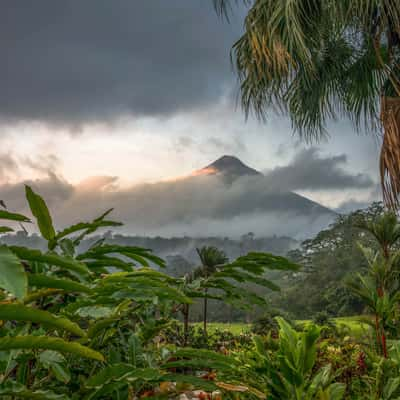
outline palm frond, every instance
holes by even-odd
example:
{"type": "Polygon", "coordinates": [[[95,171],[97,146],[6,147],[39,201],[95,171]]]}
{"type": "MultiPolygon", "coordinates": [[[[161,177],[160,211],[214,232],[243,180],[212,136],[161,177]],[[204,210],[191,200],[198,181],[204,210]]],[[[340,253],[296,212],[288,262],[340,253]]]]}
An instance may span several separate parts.
{"type": "Polygon", "coordinates": [[[216,11],[218,15],[227,18],[229,21],[229,15],[233,8],[233,6],[237,6],[240,2],[241,3],[247,6],[251,4],[253,0],[213,0],[213,4],[216,11]]]}

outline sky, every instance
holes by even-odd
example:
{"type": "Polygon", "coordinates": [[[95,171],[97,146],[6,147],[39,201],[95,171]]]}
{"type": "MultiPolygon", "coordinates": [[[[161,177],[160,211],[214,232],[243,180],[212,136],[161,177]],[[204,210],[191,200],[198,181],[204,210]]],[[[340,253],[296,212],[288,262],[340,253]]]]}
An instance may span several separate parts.
{"type": "MultiPolygon", "coordinates": [[[[3,0],[0,18],[0,49],[3,61],[0,65],[0,197],[6,199],[11,209],[23,209],[23,183],[28,183],[44,193],[53,207],[60,209],[59,218],[64,222],[78,212],[85,212],[91,216],[94,206],[84,194],[111,194],[117,205],[144,184],[171,181],[207,165],[224,154],[234,155],[250,166],[265,173],[270,180],[333,209],[350,210],[380,198],[378,183],[379,137],[356,133],[349,121],[331,121],[327,129],[330,137],[321,143],[303,144],[293,132],[287,116],[270,113],[266,122],[260,122],[251,117],[247,121],[238,103],[238,83],[229,58],[230,47],[241,34],[244,9],[238,9],[228,22],[221,20],[214,12],[211,0],[131,0],[39,1],[3,0]]],[[[120,217],[130,218],[127,205],[120,217]]]]}

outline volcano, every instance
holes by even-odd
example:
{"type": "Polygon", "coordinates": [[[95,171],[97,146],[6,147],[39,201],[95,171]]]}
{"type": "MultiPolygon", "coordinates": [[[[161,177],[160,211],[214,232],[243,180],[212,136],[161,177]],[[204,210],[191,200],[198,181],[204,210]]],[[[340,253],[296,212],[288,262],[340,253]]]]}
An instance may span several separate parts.
{"type": "Polygon", "coordinates": [[[225,200],[225,206],[229,203],[228,209],[232,210],[234,208],[240,209],[241,214],[258,212],[279,213],[289,213],[293,215],[310,217],[314,220],[322,216],[329,218],[336,216],[336,213],[330,209],[316,202],[294,192],[282,190],[276,187],[270,187],[268,177],[255,169],[250,167],[234,156],[228,155],[224,155],[208,165],[191,173],[187,178],[203,177],[207,177],[220,179],[221,183],[227,185],[227,192],[232,193],[232,199],[229,195],[225,200]],[[240,208],[234,195],[238,190],[241,194],[240,199],[240,208]]]}
{"type": "Polygon", "coordinates": [[[216,175],[220,175],[226,178],[234,179],[239,177],[246,176],[261,176],[262,174],[256,170],[244,164],[241,160],[236,157],[228,155],[224,155],[212,163],[205,167],[201,169],[197,170],[192,173],[192,176],[216,175]]]}
{"type": "Polygon", "coordinates": [[[104,210],[113,206],[117,210],[124,210],[126,225],[130,233],[150,236],[171,237],[189,236],[194,237],[239,237],[246,233],[251,232],[260,237],[266,237],[274,235],[298,238],[310,237],[332,222],[336,214],[331,210],[297,193],[279,187],[279,181],[271,181],[270,177],[248,166],[236,157],[225,155],[213,162],[184,176],[164,181],[136,185],[126,190],[123,196],[116,196],[112,193],[105,192],[101,199],[104,210]]]}

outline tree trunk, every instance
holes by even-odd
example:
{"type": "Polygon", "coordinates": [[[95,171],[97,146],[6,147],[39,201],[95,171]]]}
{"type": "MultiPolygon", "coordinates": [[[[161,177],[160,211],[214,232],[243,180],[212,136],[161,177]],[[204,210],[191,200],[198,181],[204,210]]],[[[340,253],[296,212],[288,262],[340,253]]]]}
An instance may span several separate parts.
{"type": "Polygon", "coordinates": [[[185,304],[183,309],[184,327],[184,339],[183,346],[186,347],[188,343],[189,329],[189,304],[185,304]]]}
{"type": "Polygon", "coordinates": [[[383,140],[380,157],[380,171],[382,188],[384,201],[387,206],[393,209],[398,209],[399,205],[400,187],[400,97],[387,97],[383,96],[381,99],[381,119],[384,131],[384,135],[383,140]]]}
{"type": "Polygon", "coordinates": [[[203,323],[204,337],[207,338],[207,315],[208,301],[207,294],[208,290],[206,287],[205,292],[204,302],[203,315],[203,323]]]}
{"type": "MultiPolygon", "coordinates": [[[[381,323],[379,323],[379,319],[380,317],[377,313],[375,316],[376,331],[378,344],[379,342],[380,344],[382,353],[384,357],[384,358],[388,358],[387,347],[385,329],[384,323],[384,319],[382,317],[381,319],[381,323]]],[[[378,287],[377,291],[378,297],[382,298],[384,295],[384,290],[382,287],[378,287]]]]}

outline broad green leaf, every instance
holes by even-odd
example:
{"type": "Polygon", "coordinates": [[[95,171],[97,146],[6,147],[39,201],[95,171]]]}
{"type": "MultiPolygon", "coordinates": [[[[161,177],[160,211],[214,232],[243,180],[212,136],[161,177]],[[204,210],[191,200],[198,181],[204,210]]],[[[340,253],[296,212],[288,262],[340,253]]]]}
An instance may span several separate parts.
{"type": "MultiPolygon", "coordinates": [[[[112,324],[118,321],[120,317],[109,317],[111,318],[107,318],[97,321],[90,326],[87,333],[88,337],[92,339],[96,337],[98,333],[103,331],[103,330],[108,328],[112,326],[112,324]]],[[[78,312],[79,314],[79,309],[78,312]]]]}
{"type": "Polygon", "coordinates": [[[88,287],[80,283],[67,279],[61,279],[41,274],[28,274],[28,281],[30,286],[34,286],[38,288],[48,288],[61,289],[68,292],[86,293],[89,294],[93,291],[88,287]]]}
{"type": "Polygon", "coordinates": [[[50,368],[53,373],[58,380],[62,382],[67,383],[71,380],[71,376],[69,370],[61,364],[55,363],[50,366],[50,368]]]}
{"type": "Polygon", "coordinates": [[[85,386],[89,388],[98,388],[114,380],[119,380],[123,379],[130,373],[134,370],[134,366],[127,364],[114,364],[104,368],[99,372],[90,378],[85,382],[85,386]]]}
{"type": "Polygon", "coordinates": [[[66,362],[66,360],[63,355],[55,351],[47,350],[40,353],[39,358],[40,363],[46,368],[50,369],[58,380],[65,383],[69,382],[71,377],[69,371],[62,364],[66,362]]]}
{"type": "Polygon", "coordinates": [[[111,316],[113,312],[112,308],[107,307],[97,306],[87,306],[89,307],[85,307],[79,308],[76,312],[76,314],[84,318],[92,318],[96,319],[101,318],[106,318],[111,316]]]}
{"type": "Polygon", "coordinates": [[[76,342],[69,342],[59,338],[44,336],[38,336],[24,335],[26,336],[4,337],[0,338],[0,350],[25,349],[36,350],[34,349],[51,350],[58,351],[62,353],[67,353],[74,354],[81,357],[100,361],[104,361],[104,358],[102,354],[88,347],[82,345],[76,342]]]}
{"type": "Polygon", "coordinates": [[[86,275],[90,273],[86,265],[70,257],[66,257],[53,253],[46,253],[44,254],[39,250],[16,246],[11,246],[9,247],[20,259],[28,261],[34,261],[47,264],[61,267],[78,273],[82,275],[86,275]]]}
{"type": "Polygon", "coordinates": [[[170,361],[162,365],[162,367],[167,369],[172,368],[189,367],[199,369],[211,367],[218,370],[230,370],[236,366],[238,366],[238,362],[234,358],[224,355],[208,350],[189,348],[183,348],[177,350],[173,355],[176,361],[170,361]]]}
{"type": "Polygon", "coordinates": [[[398,377],[394,378],[389,378],[384,388],[383,393],[383,398],[386,399],[391,399],[395,391],[399,388],[400,384],[400,378],[398,377]]]}
{"type": "Polygon", "coordinates": [[[49,366],[55,363],[62,363],[66,361],[65,357],[61,354],[55,351],[50,350],[46,350],[42,352],[41,352],[39,356],[39,361],[46,367],[51,367],[49,366]]]}
{"type": "Polygon", "coordinates": [[[0,304],[0,320],[28,321],[68,331],[75,335],[82,336],[86,336],[85,332],[75,323],[64,317],[55,316],[49,312],[18,304],[0,304]]]}
{"type": "Polygon", "coordinates": [[[27,292],[28,285],[27,278],[25,271],[20,261],[8,248],[4,246],[0,246],[0,287],[13,295],[18,299],[22,299],[26,296],[27,292]]]}
{"type": "Polygon", "coordinates": [[[29,218],[21,214],[13,213],[9,212],[5,210],[0,210],[0,219],[7,220],[30,223],[31,221],[29,218]]]}
{"type": "Polygon", "coordinates": [[[87,222],[81,222],[71,226],[67,228],[60,232],[56,235],[56,239],[58,240],[72,234],[83,230],[87,230],[86,234],[92,233],[98,229],[104,227],[113,227],[122,226],[124,223],[114,221],[100,220],[99,221],[87,222]]]}
{"type": "Polygon", "coordinates": [[[214,382],[210,381],[191,375],[175,374],[171,373],[163,375],[160,379],[165,382],[176,382],[188,384],[193,385],[197,389],[202,389],[211,392],[219,388],[214,382]]]}
{"type": "Polygon", "coordinates": [[[42,289],[32,292],[30,292],[25,298],[24,296],[23,302],[25,305],[43,298],[60,294],[65,292],[61,289],[42,289]]]}
{"type": "Polygon", "coordinates": [[[346,385],[342,383],[334,383],[330,385],[326,391],[327,399],[332,400],[342,400],[344,397],[346,390],[346,385]]]}
{"type": "Polygon", "coordinates": [[[42,197],[34,192],[30,187],[26,185],[25,188],[26,196],[32,213],[35,217],[37,221],[39,229],[42,235],[46,240],[50,241],[54,239],[56,234],[54,229],[52,220],[47,206],[45,202],[42,197]]]}
{"type": "Polygon", "coordinates": [[[232,369],[230,364],[226,362],[214,361],[207,360],[201,359],[181,359],[183,360],[172,361],[162,365],[162,368],[168,369],[175,368],[186,368],[202,370],[212,367],[215,370],[224,371],[228,371],[232,369]]]}
{"type": "Polygon", "coordinates": [[[85,264],[91,269],[98,269],[96,270],[106,267],[113,267],[121,269],[124,271],[128,272],[132,272],[134,264],[133,263],[124,261],[119,258],[115,257],[106,256],[102,255],[104,256],[99,256],[93,261],[86,261],[85,264]]]}
{"type": "Polygon", "coordinates": [[[0,397],[3,398],[3,396],[9,396],[14,399],[42,400],[69,400],[68,396],[61,394],[57,394],[51,391],[47,390],[31,390],[20,384],[16,382],[11,382],[7,381],[7,382],[0,384],[0,397]]]}
{"type": "Polygon", "coordinates": [[[98,373],[86,381],[85,386],[89,388],[98,388],[113,381],[122,381],[133,382],[138,380],[147,381],[162,381],[162,373],[158,369],[148,368],[136,368],[129,364],[114,364],[103,369],[98,373]]]}
{"type": "Polygon", "coordinates": [[[165,261],[151,253],[151,250],[134,246],[125,246],[113,244],[102,244],[97,246],[93,247],[86,252],[79,255],[77,259],[85,260],[96,259],[100,256],[105,255],[115,254],[119,254],[129,258],[137,262],[139,258],[140,260],[145,262],[150,261],[157,265],[161,267],[165,267],[165,261]]]}
{"type": "Polygon", "coordinates": [[[0,226],[0,234],[9,233],[9,232],[13,232],[13,229],[9,227],[4,226],[0,226]]]}

